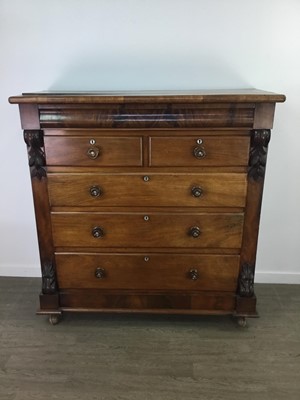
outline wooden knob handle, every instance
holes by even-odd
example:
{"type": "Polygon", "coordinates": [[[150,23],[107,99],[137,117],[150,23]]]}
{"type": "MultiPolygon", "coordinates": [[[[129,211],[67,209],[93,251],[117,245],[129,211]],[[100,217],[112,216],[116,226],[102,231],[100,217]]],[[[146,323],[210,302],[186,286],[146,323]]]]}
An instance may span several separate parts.
{"type": "Polygon", "coordinates": [[[95,273],[95,277],[98,279],[104,279],[106,277],[106,273],[105,269],[98,267],[97,269],[96,267],[95,273]]]}
{"type": "Polygon", "coordinates": [[[102,192],[102,189],[100,187],[96,186],[92,186],[90,189],[90,195],[93,197],[97,197],[101,196],[102,192]]]}
{"type": "Polygon", "coordinates": [[[194,238],[198,238],[199,237],[201,233],[200,228],[195,226],[196,227],[191,227],[189,230],[189,235],[194,238]]]}
{"type": "Polygon", "coordinates": [[[192,280],[197,280],[199,278],[199,274],[197,269],[190,269],[188,273],[188,277],[192,280]]]}
{"type": "Polygon", "coordinates": [[[104,230],[100,227],[94,227],[92,231],[92,234],[94,238],[102,238],[104,235],[104,230]]]}
{"type": "Polygon", "coordinates": [[[198,146],[194,148],[193,152],[194,156],[198,159],[203,159],[206,155],[206,153],[203,147],[199,146],[198,146]]]}
{"type": "Polygon", "coordinates": [[[100,151],[101,150],[97,147],[91,147],[93,148],[89,148],[87,152],[88,157],[93,160],[98,158],[100,151]]]}
{"type": "Polygon", "coordinates": [[[203,189],[200,187],[193,187],[191,190],[192,195],[197,198],[202,196],[203,194],[203,189]]]}

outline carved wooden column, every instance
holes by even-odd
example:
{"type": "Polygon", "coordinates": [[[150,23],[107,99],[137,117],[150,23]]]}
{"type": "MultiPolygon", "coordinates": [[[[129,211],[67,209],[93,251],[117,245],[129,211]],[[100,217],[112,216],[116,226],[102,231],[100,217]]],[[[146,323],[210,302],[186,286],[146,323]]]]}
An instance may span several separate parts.
{"type": "Polygon", "coordinates": [[[38,233],[40,257],[42,274],[42,292],[40,295],[40,305],[43,310],[48,309],[52,313],[59,308],[58,294],[58,290],[56,278],[53,241],[50,217],[50,209],[48,197],[47,181],[46,162],[44,148],[43,130],[24,130],[24,139],[27,146],[29,163],[36,217],[36,224],[38,233]]]}
{"type": "Polygon", "coordinates": [[[241,252],[240,270],[238,286],[237,304],[236,311],[238,315],[244,315],[256,313],[256,297],[254,293],[254,278],[257,243],[258,239],[260,215],[266,164],[268,146],[270,139],[270,130],[266,129],[256,129],[251,131],[251,145],[249,157],[248,176],[248,183],[243,238],[241,252]]]}

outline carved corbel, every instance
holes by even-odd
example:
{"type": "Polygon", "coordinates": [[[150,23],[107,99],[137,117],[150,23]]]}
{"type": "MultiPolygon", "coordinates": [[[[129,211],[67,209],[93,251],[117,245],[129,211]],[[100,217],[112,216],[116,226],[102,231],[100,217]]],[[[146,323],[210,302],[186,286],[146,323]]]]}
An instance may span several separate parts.
{"type": "Polygon", "coordinates": [[[37,130],[24,130],[24,140],[27,146],[29,164],[32,178],[36,178],[41,179],[46,176],[46,170],[45,166],[46,164],[44,148],[43,131],[37,130]]]}
{"type": "Polygon", "coordinates": [[[242,297],[252,297],[254,294],[254,265],[251,265],[247,263],[244,263],[241,267],[240,276],[239,274],[238,290],[238,294],[242,297]]]}
{"type": "Polygon", "coordinates": [[[264,178],[267,158],[267,154],[268,144],[270,140],[270,130],[264,129],[259,129],[257,130],[253,130],[251,136],[251,146],[250,150],[249,163],[248,176],[256,181],[264,178]]]}
{"type": "Polygon", "coordinates": [[[48,260],[41,263],[42,275],[42,293],[45,294],[53,294],[57,292],[57,287],[56,272],[54,263],[52,260],[48,260]]]}

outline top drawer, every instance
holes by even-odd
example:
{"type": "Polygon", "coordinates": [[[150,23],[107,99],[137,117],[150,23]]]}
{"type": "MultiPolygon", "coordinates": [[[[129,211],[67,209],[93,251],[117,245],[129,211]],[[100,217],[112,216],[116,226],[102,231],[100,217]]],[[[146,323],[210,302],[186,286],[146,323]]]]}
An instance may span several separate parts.
{"type": "Polygon", "coordinates": [[[142,166],[142,138],[140,137],[91,137],[71,136],[66,137],[60,136],[45,136],[44,139],[47,165],[72,166],[142,166]]]}
{"type": "Polygon", "coordinates": [[[150,166],[189,166],[193,167],[210,166],[244,166],[248,165],[249,149],[250,139],[247,135],[243,137],[239,136],[204,136],[200,138],[195,136],[173,137],[150,137],[150,166]]]}

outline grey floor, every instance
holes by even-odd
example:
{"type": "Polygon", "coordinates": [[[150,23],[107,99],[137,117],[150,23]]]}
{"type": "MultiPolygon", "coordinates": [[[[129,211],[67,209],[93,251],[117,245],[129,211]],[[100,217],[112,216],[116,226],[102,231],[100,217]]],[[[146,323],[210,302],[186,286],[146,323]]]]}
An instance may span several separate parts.
{"type": "Polygon", "coordinates": [[[24,278],[0,278],[0,400],[13,400],[59,399],[68,400],[112,399],[137,400],[220,400],[247,399],[300,400],[300,285],[256,285],[260,318],[250,320],[247,329],[239,328],[230,317],[167,316],[68,314],[60,325],[50,326],[45,316],[35,316],[40,279],[24,278]]]}

